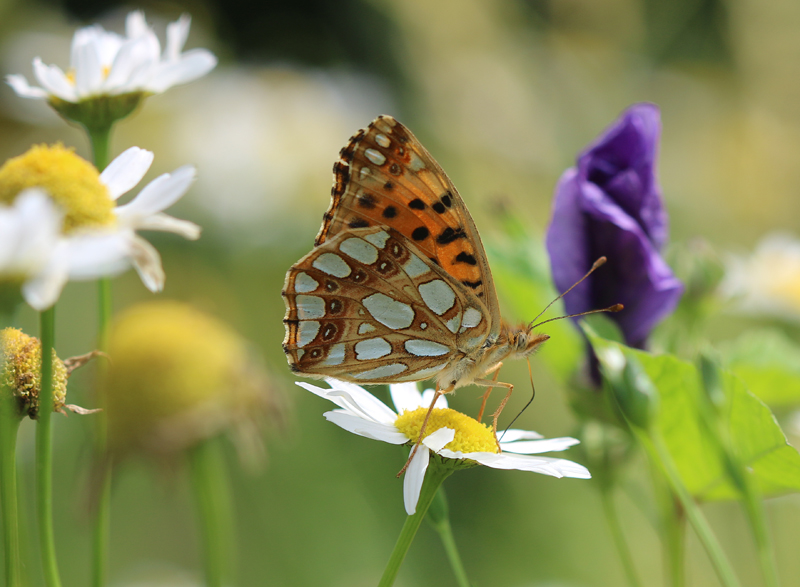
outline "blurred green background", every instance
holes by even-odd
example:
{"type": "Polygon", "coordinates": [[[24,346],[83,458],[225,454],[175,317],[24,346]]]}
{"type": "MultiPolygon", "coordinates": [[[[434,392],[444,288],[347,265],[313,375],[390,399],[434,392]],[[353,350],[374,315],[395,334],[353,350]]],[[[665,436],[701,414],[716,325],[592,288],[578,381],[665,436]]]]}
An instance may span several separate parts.
{"type": "MultiPolygon", "coordinates": [[[[394,477],[407,456],[403,450],[346,433],[322,419],[329,405],[294,386],[281,350],[283,305],[280,292],[287,267],[309,250],[329,200],[332,163],[349,136],[383,112],[406,123],[445,168],[469,206],[492,257],[506,319],[532,319],[550,294],[532,291],[492,255],[509,244],[501,211],[524,225],[532,264],[539,262],[555,182],[579,151],[632,102],[653,101],[661,107],[664,127],[659,172],[676,244],[701,236],[719,250],[745,251],[770,230],[800,230],[800,4],[795,0],[372,0],[257,2],[247,0],[158,2],[125,5],[92,0],[0,1],[0,74],[22,73],[32,81],[32,57],[65,67],[74,28],[95,22],[121,32],[126,11],[141,7],[162,38],[165,25],[186,10],[194,19],[187,47],[208,47],[221,61],[208,77],[148,99],[136,116],[117,125],[112,146],[114,156],[133,144],[156,153],[148,180],[188,162],[198,166],[198,182],[170,213],[203,225],[203,236],[196,244],[155,232],[147,237],[162,252],[167,281],[163,297],[189,301],[229,322],[262,351],[290,408],[285,428],[265,431],[269,457],[263,472],[242,472],[232,446],[226,445],[236,507],[239,586],[376,585],[403,522],[402,482],[394,477]]],[[[615,586],[625,582],[593,482],[478,468],[453,475],[446,483],[455,535],[474,584],[520,587],[615,586]]],[[[197,528],[185,472],[130,461],[114,478],[110,569],[113,586],[201,584],[197,528]]],[[[91,527],[88,509],[91,417],[55,417],[55,538],[65,587],[88,585],[91,527]]],[[[533,361],[537,398],[516,424],[552,436],[571,435],[576,425],[567,405],[563,376],[579,363],[577,336],[561,323],[550,329],[568,343],[549,342],[533,361]]],[[[32,143],[62,141],[90,159],[88,142],[80,130],[66,126],[44,103],[20,99],[5,85],[0,90],[0,160],[23,153],[32,143]]],[[[647,586],[662,584],[661,549],[647,504],[650,487],[643,467],[632,467],[618,501],[637,564],[647,586]]],[[[57,307],[57,348],[62,358],[92,350],[96,331],[96,285],[81,283],[68,285],[57,307]]],[[[715,504],[705,509],[745,585],[761,584],[751,538],[737,504],[715,504]]],[[[797,548],[800,500],[797,495],[768,500],[767,507],[784,585],[800,582],[797,548]]],[[[436,534],[423,525],[396,584],[419,587],[455,584],[436,534]]],[[[705,555],[691,534],[687,544],[689,585],[718,585],[705,555]]],[[[502,373],[518,390],[505,412],[506,424],[530,397],[525,364],[509,364],[502,373]]],[[[114,281],[115,308],[152,298],[132,271],[114,281]]],[[[33,425],[23,423],[20,452],[28,514],[32,513],[33,425]]],[[[92,368],[71,378],[68,400],[91,408],[92,368]]],[[[713,332],[721,339],[747,330],[749,321],[727,315],[713,322],[713,332]]],[[[474,415],[481,392],[466,387],[450,403],[474,415]]],[[[36,315],[26,309],[20,323],[28,333],[36,334],[36,315]]],[[[40,581],[36,550],[26,556],[34,581],[40,581]]],[[[36,539],[30,515],[26,533],[36,539]]]]}

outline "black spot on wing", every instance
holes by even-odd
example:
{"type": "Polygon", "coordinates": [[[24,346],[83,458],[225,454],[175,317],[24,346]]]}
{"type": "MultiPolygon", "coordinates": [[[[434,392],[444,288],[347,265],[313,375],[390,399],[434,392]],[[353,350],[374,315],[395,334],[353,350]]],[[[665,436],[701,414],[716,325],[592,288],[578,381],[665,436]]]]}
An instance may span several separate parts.
{"type": "Polygon", "coordinates": [[[349,228],[361,228],[368,227],[369,223],[365,220],[360,218],[353,218],[348,223],[349,228]]]}
{"type": "Polygon", "coordinates": [[[437,202],[432,205],[433,210],[439,214],[443,214],[446,210],[446,209],[445,205],[441,202],[437,202]]]}
{"type": "Polygon", "coordinates": [[[421,199],[417,198],[413,200],[412,200],[408,203],[408,207],[412,209],[419,210],[424,210],[426,207],[426,205],[421,199]]]}
{"type": "Polygon", "coordinates": [[[468,253],[461,251],[455,258],[455,262],[459,262],[464,263],[471,265],[476,265],[477,261],[475,257],[468,253]]]}
{"type": "Polygon", "coordinates": [[[376,205],[376,199],[374,195],[370,194],[360,194],[357,199],[357,204],[361,207],[367,209],[374,209],[376,205]]]}
{"type": "Polygon", "coordinates": [[[393,206],[387,206],[383,211],[382,213],[383,217],[388,218],[394,218],[397,214],[397,209],[393,206]]]}
{"type": "Polygon", "coordinates": [[[455,229],[448,227],[437,237],[436,241],[438,244],[443,245],[449,244],[460,238],[466,238],[466,234],[461,227],[455,229]]]}
{"type": "Polygon", "coordinates": [[[416,241],[420,241],[426,239],[430,233],[428,228],[424,226],[417,227],[412,233],[412,238],[416,241]]]}
{"type": "Polygon", "coordinates": [[[462,283],[467,286],[473,289],[475,289],[482,285],[482,280],[473,281],[463,280],[462,283]]]}

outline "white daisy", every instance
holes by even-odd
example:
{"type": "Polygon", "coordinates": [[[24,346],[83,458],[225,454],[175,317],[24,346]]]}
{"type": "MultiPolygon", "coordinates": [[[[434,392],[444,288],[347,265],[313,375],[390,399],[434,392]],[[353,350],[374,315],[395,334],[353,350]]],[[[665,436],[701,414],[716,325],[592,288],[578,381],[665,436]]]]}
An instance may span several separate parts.
{"type": "Polygon", "coordinates": [[[732,256],[727,259],[725,277],[720,287],[722,292],[734,301],[735,308],[744,313],[776,316],[783,319],[800,320],[800,240],[792,235],[784,233],[773,233],[763,238],[750,256],[732,256]]]}
{"type": "Polygon", "coordinates": [[[157,36],[147,24],[141,11],[128,13],[126,21],[126,37],[106,31],[98,24],[77,30],[73,38],[70,59],[70,66],[66,73],[56,65],[45,65],[38,56],[33,62],[34,74],[41,87],[31,86],[23,75],[7,75],[7,83],[22,97],[44,99],[56,98],[73,103],[104,95],[118,95],[137,92],[161,93],[173,86],[191,81],[204,75],[214,68],[217,62],[216,57],[206,49],[195,49],[181,53],[189,32],[191,20],[187,14],[167,26],[167,41],[163,53],[157,36]]]}
{"type": "Polygon", "coordinates": [[[67,239],[62,235],[63,212],[41,189],[31,188],[21,192],[10,206],[0,205],[0,303],[5,303],[11,309],[18,294],[35,309],[41,311],[50,307],[56,302],[65,283],[70,277],[89,276],[94,278],[113,273],[124,267],[120,260],[122,248],[106,235],[83,235],[67,239]]]}
{"type": "Polygon", "coordinates": [[[196,224],[162,213],[185,194],[195,177],[195,167],[184,166],[169,174],[163,174],[144,187],[136,197],[124,205],[116,206],[118,198],[132,189],[147,172],[153,160],[153,153],[133,146],[113,160],[101,174],[89,163],[62,146],[36,146],[21,156],[8,160],[0,169],[0,202],[15,202],[26,188],[43,188],[63,210],[62,236],[41,277],[48,283],[49,291],[59,292],[67,279],[93,279],[118,272],[133,264],[147,288],[154,292],[162,290],[165,278],[159,254],[153,246],[136,234],[136,230],[156,230],[172,232],[193,240],[199,237],[200,229],[196,224]]]}
{"type": "MultiPolygon", "coordinates": [[[[525,470],[559,477],[590,478],[590,472],[581,465],[564,459],[526,456],[538,453],[563,450],[580,442],[572,437],[545,439],[535,432],[511,429],[502,436],[499,453],[491,428],[447,407],[446,399],[441,396],[432,412],[425,435],[405,474],[404,485],[404,501],[407,514],[414,515],[431,453],[444,458],[478,463],[492,468],[525,470]]],[[[336,404],[340,408],[323,414],[329,421],[357,435],[398,445],[415,442],[421,425],[434,394],[434,390],[430,389],[421,394],[414,382],[390,385],[391,396],[397,413],[360,386],[326,377],[330,388],[326,389],[304,382],[295,382],[301,387],[336,404]]]]}

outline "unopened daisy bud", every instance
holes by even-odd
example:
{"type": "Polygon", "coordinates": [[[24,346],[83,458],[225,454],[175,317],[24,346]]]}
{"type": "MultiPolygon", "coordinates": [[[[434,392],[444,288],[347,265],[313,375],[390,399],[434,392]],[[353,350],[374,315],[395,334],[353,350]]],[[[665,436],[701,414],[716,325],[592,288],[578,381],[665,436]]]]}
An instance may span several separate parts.
{"type": "Polygon", "coordinates": [[[273,410],[275,398],[270,392],[266,373],[253,359],[246,341],[224,323],[185,304],[170,300],[137,305],[122,313],[112,326],[109,339],[110,367],[103,387],[108,418],[109,449],[118,457],[136,450],[156,456],[170,456],[229,429],[250,444],[241,448],[259,450],[253,443],[255,426],[261,417],[273,410]]]}
{"type": "Polygon", "coordinates": [[[647,430],[654,420],[657,410],[659,396],[657,390],[637,359],[631,356],[627,356],[616,346],[608,346],[601,347],[595,346],[595,352],[598,358],[603,375],[610,387],[617,404],[628,422],[641,429],[647,430]]]}
{"type": "MultiPolygon", "coordinates": [[[[41,385],[41,342],[37,339],[27,335],[15,328],[6,328],[0,332],[0,343],[4,360],[0,374],[3,384],[0,391],[9,391],[18,403],[18,415],[21,419],[26,415],[33,419],[38,419],[41,385]]],[[[65,405],[66,389],[68,373],[63,361],[59,359],[53,348],[53,381],[54,411],[61,411],[65,405]]]]}

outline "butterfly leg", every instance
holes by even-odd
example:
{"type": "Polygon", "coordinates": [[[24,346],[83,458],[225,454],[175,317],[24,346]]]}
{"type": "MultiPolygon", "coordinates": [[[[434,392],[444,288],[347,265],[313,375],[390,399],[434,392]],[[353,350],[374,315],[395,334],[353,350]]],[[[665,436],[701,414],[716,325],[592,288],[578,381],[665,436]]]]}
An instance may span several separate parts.
{"type": "Polygon", "coordinates": [[[506,395],[492,416],[493,420],[492,426],[494,437],[499,450],[500,446],[497,436],[497,425],[499,416],[507,403],[513,391],[513,384],[496,381],[496,377],[494,380],[478,379],[474,380],[474,384],[483,386],[492,387],[492,386],[503,387],[508,390],[506,395]]]}
{"type": "Polygon", "coordinates": [[[396,476],[399,477],[406,471],[416,453],[425,433],[430,416],[439,397],[450,390],[441,391],[437,388],[422,424],[419,435],[410,454],[408,459],[403,467],[396,476]]]}
{"type": "MultiPolygon", "coordinates": [[[[488,398],[490,394],[493,389],[494,385],[491,385],[483,395],[481,407],[478,414],[477,421],[481,422],[485,408],[488,398]]],[[[502,363],[497,363],[499,364],[492,369],[496,373],[492,379],[493,383],[497,381],[499,374],[499,369],[502,365],[502,363]]]]}

